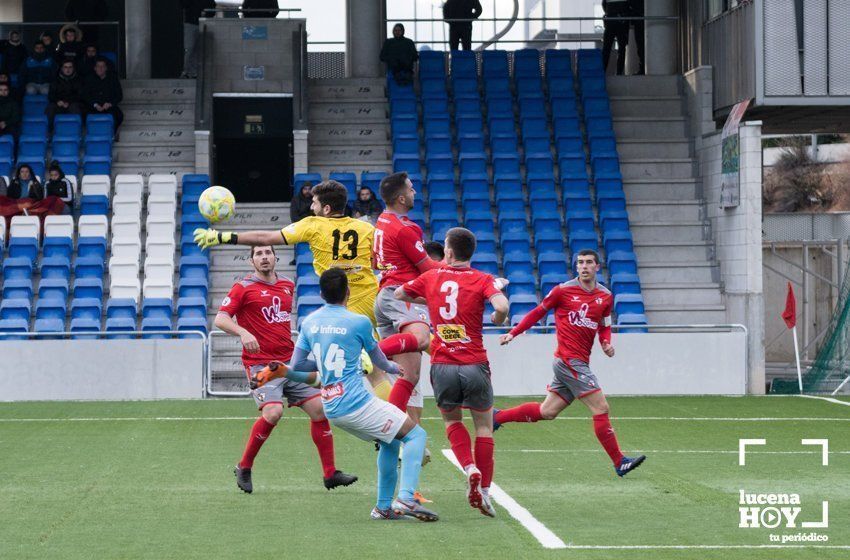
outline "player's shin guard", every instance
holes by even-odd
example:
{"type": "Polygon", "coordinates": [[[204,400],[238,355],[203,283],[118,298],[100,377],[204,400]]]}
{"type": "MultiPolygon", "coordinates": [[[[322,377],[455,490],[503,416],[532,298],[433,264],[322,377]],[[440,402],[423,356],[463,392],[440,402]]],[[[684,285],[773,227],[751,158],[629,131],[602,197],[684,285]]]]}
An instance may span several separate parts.
{"type": "Polygon", "coordinates": [[[378,345],[387,357],[391,357],[398,354],[413,352],[418,352],[418,340],[415,335],[408,333],[398,333],[385,338],[379,341],[378,345]]]}
{"type": "Polygon", "coordinates": [[[465,469],[470,465],[474,464],[472,452],[472,445],[470,436],[465,425],[461,422],[455,422],[446,427],[446,433],[453,452],[460,465],[465,469]]]}
{"type": "Polygon", "coordinates": [[[424,429],[417,424],[409,433],[400,440],[404,443],[402,454],[401,481],[398,498],[401,500],[412,501],[414,497],[414,493],[419,485],[419,479],[422,461],[426,445],[427,435],[424,429]]]}
{"type": "Polygon", "coordinates": [[[399,451],[401,443],[399,440],[395,440],[390,443],[380,442],[377,463],[378,471],[377,494],[377,508],[383,510],[389,509],[392,505],[393,500],[398,479],[398,463],[399,451]]]}
{"type": "Polygon", "coordinates": [[[500,424],[511,422],[536,422],[542,419],[541,410],[541,404],[536,402],[528,402],[513,408],[501,410],[494,415],[494,421],[500,424]]]}
{"type": "Polygon", "coordinates": [[[392,404],[404,412],[406,412],[409,400],[416,386],[404,378],[398,378],[393,386],[388,402],[392,404]]]}
{"type": "Polygon", "coordinates": [[[276,425],[270,423],[261,415],[255,422],[252,428],[251,433],[241,460],[239,466],[243,468],[252,468],[254,459],[276,425]]]}
{"type": "Polygon", "coordinates": [[[609,415],[606,413],[593,416],[594,431],[600,443],[608,454],[615,466],[619,466],[623,458],[614,430],[609,419],[609,415]]]}
{"type": "Polygon", "coordinates": [[[333,434],[327,418],[319,421],[311,421],[311,436],[317,449],[322,466],[324,478],[328,478],[333,476],[336,470],[335,465],[333,434]]]}
{"type": "Polygon", "coordinates": [[[475,441],[475,465],[480,471],[482,476],[481,485],[482,488],[489,488],[493,479],[494,467],[494,450],[495,446],[493,437],[482,437],[478,436],[475,441]]]}

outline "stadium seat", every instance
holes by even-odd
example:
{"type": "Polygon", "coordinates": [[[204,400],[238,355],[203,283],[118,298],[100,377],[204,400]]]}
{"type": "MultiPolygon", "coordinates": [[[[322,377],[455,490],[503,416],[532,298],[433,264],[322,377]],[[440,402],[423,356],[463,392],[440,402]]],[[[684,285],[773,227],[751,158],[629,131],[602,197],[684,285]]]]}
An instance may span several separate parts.
{"type": "Polygon", "coordinates": [[[82,120],[80,115],[72,114],[63,114],[54,116],[53,149],[55,158],[56,139],[76,139],[79,145],[79,140],[82,136],[82,120]]]}
{"type": "Polygon", "coordinates": [[[638,273],[635,253],[623,251],[616,251],[607,254],[607,260],[606,264],[609,275],[624,274],[636,274],[638,273]]]}
{"type": "Polygon", "coordinates": [[[209,270],[209,261],[204,257],[187,257],[185,256],[180,258],[179,267],[180,278],[202,278],[206,280],[208,278],[209,270]]]}
{"type": "Polygon", "coordinates": [[[66,313],[66,309],[65,300],[53,299],[39,299],[36,305],[34,328],[34,332],[61,332],[65,330],[65,326],[64,322],[66,313]]]}
{"type": "Polygon", "coordinates": [[[180,278],[178,285],[178,298],[191,297],[199,297],[206,300],[209,288],[207,279],[200,277],[190,277],[186,278],[180,278]]]}
{"type": "Polygon", "coordinates": [[[513,55],[514,65],[514,76],[517,81],[521,78],[540,78],[540,51],[536,49],[528,48],[514,51],[513,55]]]}
{"type": "Polygon", "coordinates": [[[101,326],[102,300],[94,298],[79,298],[75,297],[71,304],[71,318],[70,331],[78,333],[83,332],[94,332],[99,331],[101,326]]]}
{"type": "Polygon", "coordinates": [[[112,138],[114,135],[114,127],[112,114],[89,114],[86,118],[86,136],[89,137],[105,137],[112,138]]]}
{"type": "Polygon", "coordinates": [[[637,274],[618,274],[614,275],[611,275],[610,280],[612,291],[615,295],[624,294],[640,294],[641,291],[639,278],[637,274]]]}
{"type": "Polygon", "coordinates": [[[111,190],[110,179],[108,175],[84,175],[82,182],[81,191],[82,195],[81,200],[81,215],[105,215],[109,207],[109,195],[111,190]]]}
{"type": "Polygon", "coordinates": [[[610,253],[620,251],[633,252],[634,250],[632,236],[630,231],[619,230],[617,231],[603,232],[603,245],[605,248],[606,253],[610,253]]]}
{"type": "Polygon", "coordinates": [[[387,172],[375,172],[363,171],[361,174],[361,186],[366,186],[372,189],[375,193],[377,198],[380,200],[380,183],[383,178],[387,176],[387,172]]]}
{"type": "Polygon", "coordinates": [[[33,260],[27,257],[10,257],[3,260],[2,265],[4,278],[4,282],[11,280],[27,280],[31,282],[33,266],[33,260]]]}
{"type": "Polygon", "coordinates": [[[185,174],[182,179],[182,194],[184,197],[189,196],[199,196],[204,190],[210,186],[210,180],[208,175],[204,174],[185,174]]]}
{"type": "MultiPolygon", "coordinates": [[[[74,298],[93,298],[99,300],[103,300],[103,277],[75,277],[73,284],[73,290],[74,298]]],[[[101,264],[101,271],[102,269],[102,262],[101,264]]]]}
{"type": "Polygon", "coordinates": [[[631,294],[619,294],[614,296],[614,311],[619,316],[623,314],[645,314],[645,309],[644,300],[640,294],[629,293],[631,294]]]}

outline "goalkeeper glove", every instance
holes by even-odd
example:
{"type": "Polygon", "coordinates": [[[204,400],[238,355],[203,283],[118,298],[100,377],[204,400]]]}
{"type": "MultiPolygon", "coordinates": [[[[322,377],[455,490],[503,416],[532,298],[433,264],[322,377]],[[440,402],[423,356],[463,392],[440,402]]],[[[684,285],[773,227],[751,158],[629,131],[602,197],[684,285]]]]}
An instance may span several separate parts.
{"type": "Polygon", "coordinates": [[[221,244],[237,244],[238,237],[236,233],[232,232],[219,232],[212,228],[199,228],[194,230],[194,242],[202,249],[206,249],[221,244]]]}

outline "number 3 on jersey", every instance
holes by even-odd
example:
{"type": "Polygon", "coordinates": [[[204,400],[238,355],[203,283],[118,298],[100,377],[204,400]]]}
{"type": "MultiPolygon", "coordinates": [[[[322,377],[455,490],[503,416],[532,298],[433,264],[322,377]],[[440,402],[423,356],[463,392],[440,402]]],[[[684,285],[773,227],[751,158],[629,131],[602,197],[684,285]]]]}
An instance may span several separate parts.
{"type": "Polygon", "coordinates": [[[441,316],[444,320],[450,320],[455,318],[457,314],[457,301],[459,293],[459,286],[457,282],[451,281],[445,281],[440,288],[440,292],[446,294],[445,298],[446,306],[440,307],[439,311],[441,316]]]}
{"type": "Polygon", "coordinates": [[[338,344],[332,343],[329,347],[322,362],[322,355],[320,343],[315,343],[311,351],[316,359],[320,375],[322,375],[326,372],[332,373],[334,377],[338,378],[342,377],[342,374],[345,367],[345,352],[338,344]]]}

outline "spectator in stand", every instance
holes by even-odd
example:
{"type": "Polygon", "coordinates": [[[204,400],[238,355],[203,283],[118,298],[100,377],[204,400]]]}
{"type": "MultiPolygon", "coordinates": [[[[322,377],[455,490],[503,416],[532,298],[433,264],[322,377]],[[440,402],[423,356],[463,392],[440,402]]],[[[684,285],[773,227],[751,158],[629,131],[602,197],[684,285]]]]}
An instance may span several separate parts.
{"type": "MultiPolygon", "coordinates": [[[[645,24],[643,19],[633,20],[638,60],[638,68],[637,75],[645,75],[645,24]]],[[[629,0],[628,5],[629,13],[630,17],[645,18],[645,5],[644,0],[629,0]]]]}
{"type": "Polygon", "coordinates": [[[0,83],[0,136],[11,135],[17,137],[21,120],[21,114],[19,104],[10,94],[10,88],[8,83],[0,83]]]}
{"type": "Polygon", "coordinates": [[[7,194],[8,198],[15,199],[27,198],[38,201],[43,199],[45,195],[43,187],[28,164],[21,164],[18,167],[14,178],[9,185],[7,194]]]}
{"type": "Polygon", "coordinates": [[[58,162],[55,161],[50,164],[48,171],[48,180],[45,186],[46,196],[55,196],[61,199],[65,203],[65,207],[63,214],[69,215],[73,213],[74,203],[74,190],[73,185],[63,172],[58,162]]]}
{"type": "MultiPolygon", "coordinates": [[[[93,22],[106,21],[108,18],[108,9],[106,0],[69,0],[66,5],[65,12],[66,21],[79,22],[93,22]]],[[[85,25],[82,29],[89,41],[94,44],[98,44],[99,33],[98,27],[94,25],[85,25]]]]}
{"type": "Polygon", "coordinates": [[[49,103],[45,110],[51,128],[55,114],[81,114],[83,110],[83,81],[76,71],[74,63],[70,61],[64,61],[61,66],[57,77],[50,86],[48,96],[49,103]]]}
{"type": "Polygon", "coordinates": [[[482,7],[479,0],[447,0],[443,6],[443,16],[444,20],[469,20],[467,21],[448,21],[449,29],[449,44],[451,50],[458,50],[460,44],[464,50],[471,51],[472,24],[472,20],[478,18],[482,12],[482,7]]]}
{"type": "Polygon", "coordinates": [[[603,55],[603,69],[607,69],[614,41],[617,41],[617,75],[624,75],[627,46],[629,39],[629,22],[608,19],[626,17],[630,15],[629,11],[628,0],[603,0],[602,5],[605,16],[603,20],[604,27],[602,57],[603,55]]]}
{"type": "Polygon", "coordinates": [[[47,95],[49,91],[50,85],[56,74],[56,68],[53,59],[45,50],[43,43],[35,42],[32,52],[21,68],[19,83],[25,86],[26,95],[47,95]]]}
{"type": "Polygon", "coordinates": [[[242,6],[242,10],[267,10],[260,12],[243,12],[243,18],[276,18],[278,13],[279,6],[277,0],[244,0],[242,6]]]}
{"type": "Polygon", "coordinates": [[[28,55],[27,50],[21,40],[21,33],[17,30],[13,30],[9,32],[8,39],[0,43],[0,51],[3,55],[3,71],[7,74],[18,74],[28,55]]]}
{"type": "Polygon", "coordinates": [[[68,60],[72,61],[78,66],[81,62],[85,55],[85,47],[81,41],[82,37],[82,33],[78,27],[74,24],[66,24],[60,31],[60,44],[56,47],[55,58],[58,64],[68,60]]]}
{"type": "Polygon", "coordinates": [[[45,46],[45,51],[52,54],[55,50],[55,43],[53,35],[50,31],[45,31],[40,34],[39,39],[45,46]]]}
{"type": "Polygon", "coordinates": [[[109,72],[106,59],[100,57],[94,65],[94,74],[86,79],[83,90],[83,96],[88,114],[111,114],[114,122],[114,128],[116,135],[123,120],[123,113],[117,105],[123,100],[123,94],[120,82],[115,72],[109,72]]]}
{"type": "MultiPolygon", "coordinates": [[[[311,208],[312,200],[312,190],[313,186],[312,182],[308,181],[303,183],[300,191],[294,195],[290,205],[290,215],[291,223],[297,222],[314,214],[311,208]]],[[[296,259],[293,258],[289,265],[296,265],[296,259]]]]}
{"type": "Polygon", "coordinates": [[[379,215],[383,212],[384,208],[380,201],[376,198],[374,193],[370,187],[362,186],[359,191],[358,197],[352,205],[353,217],[367,221],[373,224],[375,223],[379,215]]]}
{"type": "Polygon", "coordinates": [[[182,77],[187,78],[196,78],[198,74],[199,58],[199,51],[197,47],[199,35],[199,18],[204,16],[204,10],[216,9],[214,0],[181,0],[181,4],[183,9],[184,23],[183,27],[184,49],[184,60],[182,77]]]}
{"type": "Polygon", "coordinates": [[[380,55],[380,60],[386,64],[389,71],[392,73],[395,80],[399,85],[407,85],[412,84],[414,64],[419,58],[415,43],[411,39],[404,37],[405,29],[401,23],[396,23],[393,28],[393,37],[386,39],[382,47],[380,55]]]}

